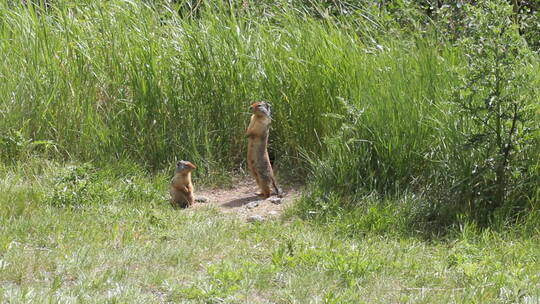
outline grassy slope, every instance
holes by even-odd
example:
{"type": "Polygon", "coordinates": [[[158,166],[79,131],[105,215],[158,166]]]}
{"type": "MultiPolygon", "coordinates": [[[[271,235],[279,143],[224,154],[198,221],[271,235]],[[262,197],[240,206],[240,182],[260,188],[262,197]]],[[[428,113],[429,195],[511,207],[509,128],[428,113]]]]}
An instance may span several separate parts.
{"type": "Polygon", "coordinates": [[[412,237],[382,236],[369,233],[361,238],[348,238],[297,219],[248,224],[212,209],[173,211],[164,200],[166,175],[147,177],[136,169],[126,166],[120,171],[106,171],[89,170],[90,189],[101,191],[96,197],[78,189],[68,201],[77,207],[55,207],[50,205],[49,195],[70,184],[57,178],[66,169],[45,162],[34,160],[16,169],[0,167],[0,302],[19,303],[68,303],[100,302],[115,303],[138,302],[157,303],[166,301],[204,303],[272,302],[283,303],[344,303],[406,303],[528,303],[538,301],[540,244],[537,237],[527,239],[487,232],[477,235],[467,227],[452,239],[426,241],[412,237]]]}

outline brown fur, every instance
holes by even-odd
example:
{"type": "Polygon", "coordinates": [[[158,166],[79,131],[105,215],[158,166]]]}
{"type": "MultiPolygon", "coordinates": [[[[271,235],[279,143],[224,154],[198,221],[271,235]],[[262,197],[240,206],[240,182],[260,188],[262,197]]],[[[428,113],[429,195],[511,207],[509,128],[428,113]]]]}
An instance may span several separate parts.
{"type": "Polygon", "coordinates": [[[177,163],[177,167],[174,176],[170,185],[171,204],[175,207],[182,208],[186,208],[192,206],[194,202],[194,198],[193,194],[194,188],[191,179],[191,171],[197,168],[191,162],[187,161],[181,161],[177,163]]]}
{"type": "Polygon", "coordinates": [[[248,137],[248,167],[250,171],[255,178],[258,185],[261,191],[259,195],[266,198],[271,195],[271,187],[275,188],[277,194],[279,195],[279,191],[276,185],[275,179],[268,154],[267,148],[269,132],[269,128],[271,121],[269,105],[265,102],[258,102],[251,105],[251,108],[253,113],[246,133],[248,137]]]}

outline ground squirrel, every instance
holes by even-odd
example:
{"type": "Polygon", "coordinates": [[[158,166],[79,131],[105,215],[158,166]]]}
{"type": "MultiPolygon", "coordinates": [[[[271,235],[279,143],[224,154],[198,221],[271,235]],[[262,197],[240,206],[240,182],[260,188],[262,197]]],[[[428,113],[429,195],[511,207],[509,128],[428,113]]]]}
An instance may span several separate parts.
{"type": "Polygon", "coordinates": [[[192,206],[195,200],[193,194],[194,188],[191,179],[191,171],[197,168],[191,162],[181,160],[177,164],[175,174],[170,185],[170,191],[171,199],[170,201],[173,207],[186,208],[192,206]]]}
{"type": "Polygon", "coordinates": [[[270,106],[267,102],[261,101],[251,105],[252,114],[246,133],[248,137],[248,167],[252,174],[255,178],[258,185],[261,190],[260,196],[267,198],[271,195],[271,185],[275,189],[276,194],[280,195],[279,191],[276,184],[267,149],[268,138],[269,134],[269,128],[271,121],[271,115],[270,106]]]}

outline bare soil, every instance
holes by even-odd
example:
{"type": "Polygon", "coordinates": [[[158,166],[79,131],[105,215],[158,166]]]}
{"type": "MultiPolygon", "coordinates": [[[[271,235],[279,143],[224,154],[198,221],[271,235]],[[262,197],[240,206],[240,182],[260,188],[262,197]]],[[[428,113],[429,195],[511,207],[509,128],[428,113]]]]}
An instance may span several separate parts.
{"type": "MultiPolygon", "coordinates": [[[[276,204],[267,199],[257,196],[259,189],[254,180],[243,178],[234,182],[234,188],[222,188],[202,189],[199,191],[195,190],[195,197],[206,197],[209,201],[206,203],[195,203],[194,208],[199,208],[211,205],[215,206],[225,213],[232,213],[237,215],[243,219],[247,219],[252,216],[259,215],[265,218],[270,218],[279,216],[283,211],[285,207],[297,198],[301,192],[297,189],[291,186],[279,185],[281,191],[283,195],[281,198],[281,204],[276,204]],[[259,201],[258,207],[248,208],[248,204],[255,201],[259,201]]],[[[274,194],[270,199],[278,197],[274,194]]]]}

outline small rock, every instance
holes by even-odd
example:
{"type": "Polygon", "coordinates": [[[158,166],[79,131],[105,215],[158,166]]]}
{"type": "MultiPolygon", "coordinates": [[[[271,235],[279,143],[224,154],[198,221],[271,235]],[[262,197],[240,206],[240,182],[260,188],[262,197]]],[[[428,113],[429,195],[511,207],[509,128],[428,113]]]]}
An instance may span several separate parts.
{"type": "Polygon", "coordinates": [[[210,200],[206,197],[202,196],[200,197],[196,197],[195,200],[196,202],[203,203],[208,203],[209,201],[210,200]]]}
{"type": "Polygon", "coordinates": [[[261,201],[253,201],[247,204],[246,203],[246,207],[249,209],[252,209],[258,207],[260,205],[261,201]]]}
{"type": "Polygon", "coordinates": [[[247,218],[247,222],[261,222],[265,220],[265,217],[264,217],[260,215],[254,215],[252,216],[251,216],[247,218]]]}
{"type": "Polygon", "coordinates": [[[282,203],[282,199],[278,197],[273,197],[269,198],[266,200],[274,204],[278,205],[282,203]]]}
{"type": "Polygon", "coordinates": [[[270,211],[269,210],[268,214],[274,216],[280,215],[279,214],[279,212],[274,210],[270,211]]]}

